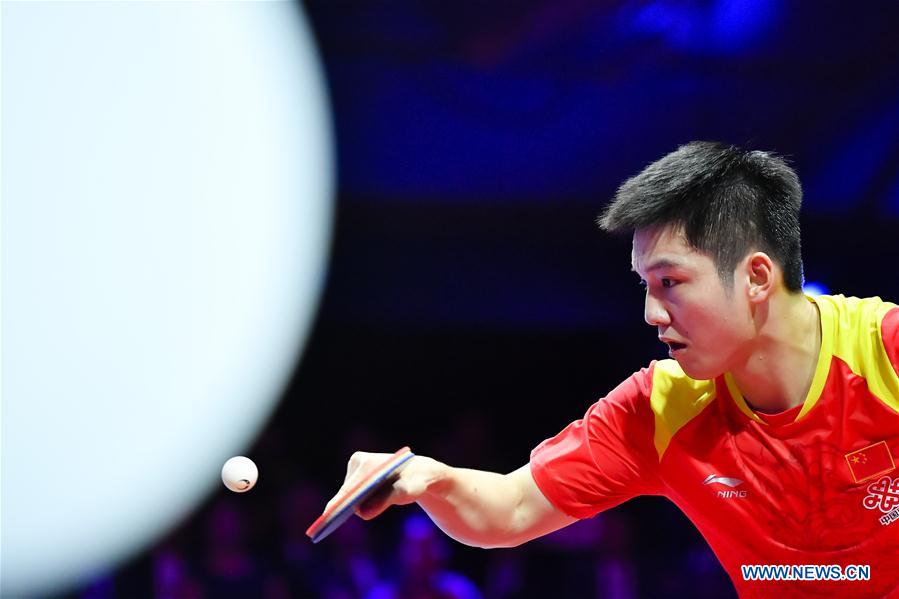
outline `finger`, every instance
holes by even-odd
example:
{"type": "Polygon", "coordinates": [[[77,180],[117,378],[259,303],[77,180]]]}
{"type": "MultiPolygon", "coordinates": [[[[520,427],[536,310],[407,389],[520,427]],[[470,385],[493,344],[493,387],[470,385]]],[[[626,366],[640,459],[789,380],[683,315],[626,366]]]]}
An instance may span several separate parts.
{"type": "Polygon", "coordinates": [[[353,453],[347,463],[345,479],[335,495],[328,501],[325,507],[326,512],[340,498],[345,491],[353,486],[360,477],[359,474],[367,460],[369,455],[374,455],[358,451],[353,453]]]}
{"type": "Polygon", "coordinates": [[[343,487],[341,487],[337,494],[328,501],[325,507],[326,512],[331,509],[332,505],[336,503],[338,497],[342,494],[343,490],[343,487]]]}
{"type": "Polygon", "coordinates": [[[345,480],[349,480],[354,473],[359,470],[360,466],[366,461],[366,453],[357,451],[352,454],[347,464],[347,469],[345,477],[345,480]]]}
{"type": "Polygon", "coordinates": [[[398,477],[394,476],[383,484],[367,499],[358,505],[355,513],[365,520],[370,520],[378,516],[391,506],[398,503],[397,491],[395,484],[398,477]]]}
{"type": "Polygon", "coordinates": [[[355,483],[355,479],[351,480],[347,479],[344,483],[338,490],[336,494],[328,501],[325,507],[325,511],[329,510],[338,500],[342,498],[346,491],[352,487],[355,483]]]}
{"type": "Polygon", "coordinates": [[[394,504],[390,499],[390,491],[369,499],[356,507],[356,515],[365,520],[371,520],[377,517],[394,504]]]}
{"type": "Polygon", "coordinates": [[[325,507],[325,512],[342,497],[346,491],[346,490],[350,488],[352,484],[352,480],[345,480],[344,484],[339,488],[337,492],[327,503],[325,507]]]}

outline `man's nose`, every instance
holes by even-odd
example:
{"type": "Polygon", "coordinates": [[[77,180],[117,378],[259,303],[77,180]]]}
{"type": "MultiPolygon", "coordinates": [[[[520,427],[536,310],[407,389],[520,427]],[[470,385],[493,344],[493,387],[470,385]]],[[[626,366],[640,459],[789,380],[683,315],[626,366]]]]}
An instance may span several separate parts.
{"type": "Polygon", "coordinates": [[[670,324],[670,316],[663,304],[649,293],[647,293],[645,301],[644,316],[646,323],[652,326],[666,326],[670,324]]]}

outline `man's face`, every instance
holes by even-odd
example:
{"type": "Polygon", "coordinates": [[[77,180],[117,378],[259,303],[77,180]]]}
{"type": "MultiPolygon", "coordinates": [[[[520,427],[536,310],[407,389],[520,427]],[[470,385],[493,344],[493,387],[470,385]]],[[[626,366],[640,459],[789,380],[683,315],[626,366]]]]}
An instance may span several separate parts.
{"type": "Polygon", "coordinates": [[[687,375],[698,380],[714,378],[746,360],[755,331],[747,291],[747,280],[736,275],[731,290],[726,289],[710,256],[690,247],[679,229],[670,227],[638,229],[633,238],[632,267],[646,285],[646,295],[644,316],[647,323],[657,328],[660,340],[669,346],[669,356],[676,360],[687,375]]]}

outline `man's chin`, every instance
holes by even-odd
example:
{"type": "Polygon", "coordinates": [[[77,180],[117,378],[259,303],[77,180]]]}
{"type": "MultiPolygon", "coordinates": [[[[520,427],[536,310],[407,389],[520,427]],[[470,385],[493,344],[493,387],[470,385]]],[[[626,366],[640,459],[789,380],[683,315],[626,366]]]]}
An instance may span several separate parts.
{"type": "Polygon", "coordinates": [[[688,360],[683,360],[675,358],[681,368],[686,375],[692,379],[697,380],[712,380],[723,373],[716,369],[695,364],[688,360]]]}

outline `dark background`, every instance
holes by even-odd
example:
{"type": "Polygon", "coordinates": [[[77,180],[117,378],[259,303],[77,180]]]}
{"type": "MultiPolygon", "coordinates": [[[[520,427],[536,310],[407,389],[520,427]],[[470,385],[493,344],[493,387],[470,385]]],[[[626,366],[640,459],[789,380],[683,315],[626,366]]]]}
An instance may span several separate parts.
{"type": "Polygon", "coordinates": [[[728,0],[631,2],[350,3],[317,0],[304,3],[324,63],[337,139],[338,190],[336,220],[326,286],[311,339],[278,409],[248,454],[260,465],[261,479],[255,490],[239,497],[221,489],[165,539],[115,572],[104,574],[72,595],[96,597],[173,596],[375,596],[413,569],[400,547],[415,547],[444,571],[456,571],[488,597],[732,596],[732,586],[701,537],[670,502],[644,497],[519,549],[486,551],[445,542],[414,515],[418,507],[394,508],[375,523],[354,522],[317,546],[302,535],[342,480],[347,459],[353,450],[392,451],[404,445],[453,465],[507,472],[526,464],[530,449],[574,420],[617,383],[665,351],[642,320],[642,292],[629,268],[630,239],[608,237],[593,222],[620,182],[686,141],[705,138],[779,152],[790,160],[804,184],[803,243],[806,277],[835,293],[899,300],[894,266],[899,258],[899,4],[728,0]]]}

